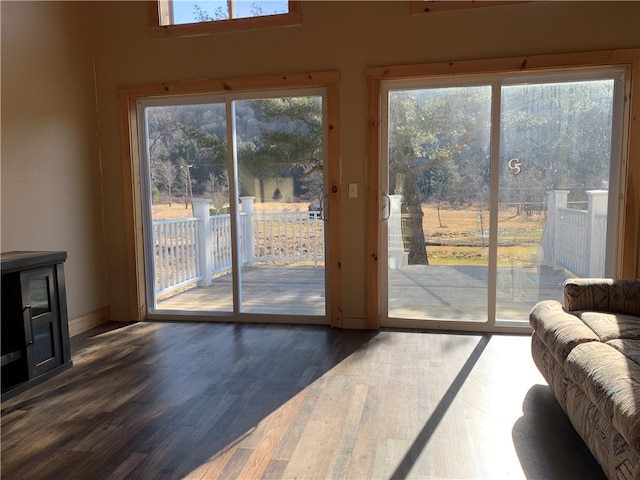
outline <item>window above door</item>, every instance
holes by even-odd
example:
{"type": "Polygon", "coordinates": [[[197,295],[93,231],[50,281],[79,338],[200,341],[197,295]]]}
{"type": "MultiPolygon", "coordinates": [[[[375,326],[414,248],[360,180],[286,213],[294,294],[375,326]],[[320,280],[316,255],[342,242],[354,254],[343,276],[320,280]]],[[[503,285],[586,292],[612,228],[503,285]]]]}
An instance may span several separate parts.
{"type": "Polygon", "coordinates": [[[291,0],[271,0],[267,1],[253,0],[159,0],[150,2],[150,34],[155,37],[172,36],[194,36],[235,31],[301,25],[299,2],[291,0]]]}

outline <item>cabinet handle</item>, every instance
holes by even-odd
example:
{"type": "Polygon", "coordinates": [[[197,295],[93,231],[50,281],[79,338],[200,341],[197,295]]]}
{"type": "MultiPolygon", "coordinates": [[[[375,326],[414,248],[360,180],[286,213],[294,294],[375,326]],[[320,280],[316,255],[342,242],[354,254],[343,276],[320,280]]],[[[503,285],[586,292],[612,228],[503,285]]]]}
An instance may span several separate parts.
{"type": "Polygon", "coordinates": [[[33,335],[32,316],[30,309],[31,311],[32,305],[28,304],[24,306],[23,311],[23,312],[29,310],[29,316],[30,336],[31,337],[27,342],[27,346],[33,345],[34,343],[33,335]]]}

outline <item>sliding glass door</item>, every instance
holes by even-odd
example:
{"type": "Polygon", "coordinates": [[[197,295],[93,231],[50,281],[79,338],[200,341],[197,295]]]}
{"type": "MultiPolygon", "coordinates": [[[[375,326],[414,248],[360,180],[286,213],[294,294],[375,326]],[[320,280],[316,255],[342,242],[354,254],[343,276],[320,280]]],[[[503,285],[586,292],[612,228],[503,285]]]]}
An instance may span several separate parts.
{"type": "Polygon", "coordinates": [[[325,294],[325,226],[324,171],[323,98],[319,95],[255,98],[234,102],[235,118],[245,120],[236,124],[237,152],[236,161],[242,212],[239,232],[241,249],[240,274],[240,311],[247,313],[269,313],[281,315],[326,315],[325,294]]]}
{"type": "Polygon", "coordinates": [[[505,324],[527,323],[529,310],[539,299],[559,298],[562,283],[566,278],[611,275],[615,239],[624,78],[620,69],[538,74],[382,83],[382,140],[381,190],[384,194],[384,210],[381,235],[384,252],[381,276],[383,321],[387,326],[427,321],[505,324]]]}
{"type": "Polygon", "coordinates": [[[326,137],[324,89],[311,89],[258,94],[210,95],[139,100],[138,105],[139,123],[145,127],[140,130],[141,185],[143,202],[146,282],[150,313],[178,313],[188,315],[295,315],[299,318],[312,317],[315,323],[325,323],[327,316],[325,286],[326,202],[324,197],[326,137]]]}
{"type": "Polygon", "coordinates": [[[600,277],[613,274],[620,153],[620,125],[623,85],[622,72],[611,72],[514,79],[502,85],[498,168],[499,176],[496,210],[498,214],[496,236],[497,255],[496,320],[528,319],[528,310],[539,300],[553,298],[561,301],[560,286],[565,279],[572,277],[600,277]]]}
{"type": "Polygon", "coordinates": [[[481,85],[436,86],[430,88],[418,88],[408,85],[388,91],[388,130],[387,183],[389,217],[386,223],[388,244],[388,316],[403,318],[454,318],[476,321],[486,321],[488,285],[488,227],[489,221],[491,86],[481,85]],[[479,231],[485,224],[487,228],[486,243],[479,231]]]}

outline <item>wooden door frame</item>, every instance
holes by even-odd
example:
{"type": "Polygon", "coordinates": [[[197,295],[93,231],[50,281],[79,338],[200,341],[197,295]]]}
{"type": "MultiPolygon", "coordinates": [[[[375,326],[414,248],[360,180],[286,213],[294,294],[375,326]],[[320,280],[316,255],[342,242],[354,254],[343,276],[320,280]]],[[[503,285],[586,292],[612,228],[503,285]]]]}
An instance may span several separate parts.
{"type": "MultiPolygon", "coordinates": [[[[340,247],[340,176],[339,71],[322,71],[276,75],[158,83],[122,87],[118,89],[118,98],[121,132],[121,153],[123,173],[129,306],[129,313],[133,321],[141,321],[147,318],[146,278],[144,264],[144,251],[142,203],[140,187],[141,178],[138,139],[139,128],[137,114],[137,101],[145,98],[215,94],[226,94],[236,92],[287,90],[318,87],[326,89],[327,110],[327,183],[328,207],[330,211],[326,251],[328,276],[331,280],[327,286],[330,326],[342,327],[342,298],[340,247]]],[[[201,319],[223,319],[223,317],[197,317],[201,319]]]]}
{"type": "MultiPolygon", "coordinates": [[[[380,329],[381,319],[381,283],[380,256],[386,253],[381,251],[380,223],[382,219],[382,192],[380,187],[381,109],[381,87],[384,82],[389,82],[471,75],[497,75],[511,73],[557,71],[604,67],[623,67],[626,73],[626,118],[624,119],[620,176],[619,209],[615,269],[617,278],[638,278],[640,273],[640,184],[640,48],[601,51],[531,56],[412,65],[371,67],[367,69],[368,92],[367,201],[367,328],[380,329]]],[[[500,327],[494,325],[493,329],[503,331],[500,327]]],[[[438,324],[434,321],[433,326],[437,328],[438,324]]]]}

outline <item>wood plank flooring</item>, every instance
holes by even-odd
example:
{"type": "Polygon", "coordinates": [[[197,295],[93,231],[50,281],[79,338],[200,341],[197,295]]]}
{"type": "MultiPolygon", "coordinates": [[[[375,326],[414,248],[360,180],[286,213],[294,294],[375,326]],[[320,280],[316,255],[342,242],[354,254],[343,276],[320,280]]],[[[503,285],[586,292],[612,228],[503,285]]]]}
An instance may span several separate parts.
{"type": "Polygon", "coordinates": [[[292,479],[398,479],[467,478],[471,479],[566,478],[604,478],[598,466],[569,423],[530,359],[528,336],[478,335],[400,331],[348,331],[319,326],[304,326],[166,322],[110,326],[90,332],[72,341],[73,369],[2,403],[1,469],[2,479],[292,479]]]}

